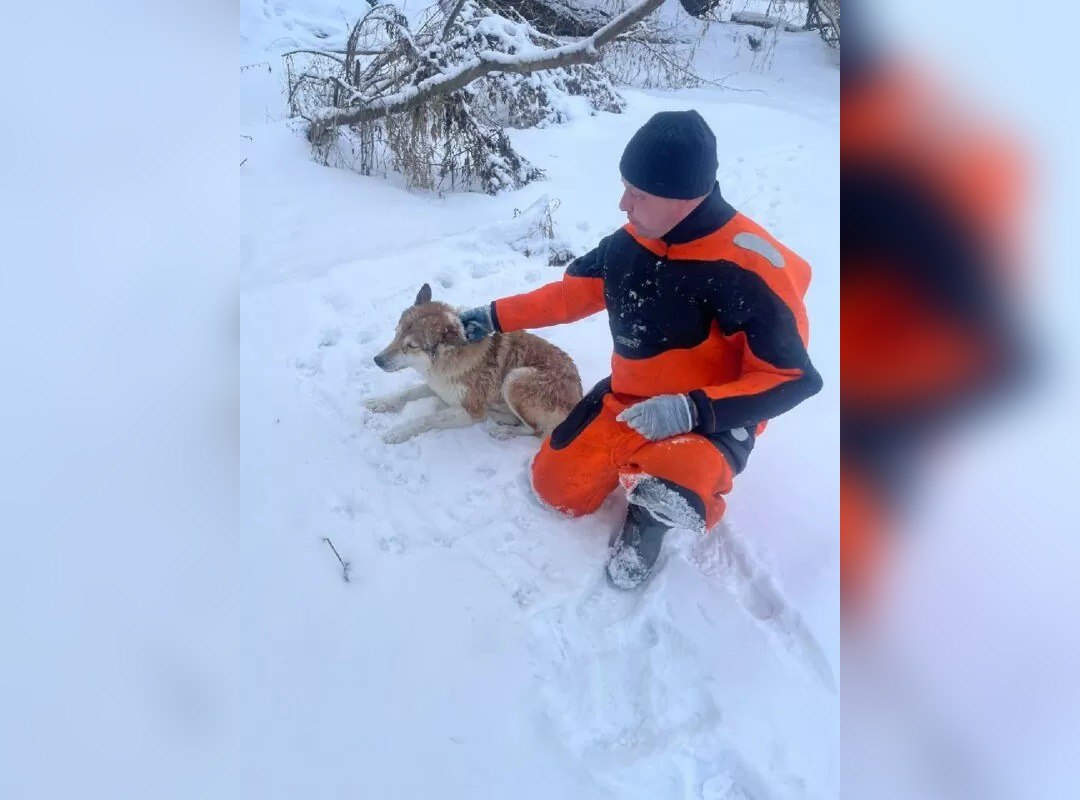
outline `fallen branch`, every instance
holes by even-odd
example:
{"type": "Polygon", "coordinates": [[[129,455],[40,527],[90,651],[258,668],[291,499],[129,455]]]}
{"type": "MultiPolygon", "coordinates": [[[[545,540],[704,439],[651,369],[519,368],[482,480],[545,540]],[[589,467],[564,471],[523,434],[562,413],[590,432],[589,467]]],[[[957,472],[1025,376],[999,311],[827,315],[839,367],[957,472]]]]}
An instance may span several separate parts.
{"type": "Polygon", "coordinates": [[[665,0],[641,0],[587,38],[569,45],[548,49],[532,55],[519,56],[487,51],[448,71],[439,73],[395,93],[365,102],[357,93],[345,100],[346,105],[358,101],[362,104],[344,108],[332,107],[318,109],[312,115],[307,137],[312,141],[319,141],[333,127],[373,121],[391,114],[404,112],[426,104],[436,97],[452,93],[491,73],[507,72],[523,74],[573,65],[596,63],[600,49],[657,9],[665,0]]]}
{"type": "Polygon", "coordinates": [[[774,17],[760,12],[739,11],[731,14],[731,22],[734,23],[754,26],[762,28],[767,30],[779,27],[788,32],[800,32],[803,28],[788,22],[778,17],[774,17]]]}

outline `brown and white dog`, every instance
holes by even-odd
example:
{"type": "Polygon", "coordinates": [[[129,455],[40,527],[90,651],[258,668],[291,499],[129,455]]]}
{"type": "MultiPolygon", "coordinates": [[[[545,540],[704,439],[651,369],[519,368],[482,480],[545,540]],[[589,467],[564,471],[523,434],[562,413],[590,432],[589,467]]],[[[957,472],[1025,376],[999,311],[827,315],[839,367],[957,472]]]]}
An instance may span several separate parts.
{"type": "Polygon", "coordinates": [[[467,341],[457,310],[447,304],[432,301],[430,285],[424,283],[413,304],[401,316],[393,341],[373,359],[387,373],[411,366],[423,376],[425,383],[397,393],[366,400],[366,407],[375,412],[398,412],[410,401],[436,396],[444,407],[428,415],[395,426],[382,437],[389,444],[399,443],[430,430],[464,427],[491,417],[499,426],[492,435],[502,438],[517,435],[548,436],[582,398],[581,378],[571,358],[561,350],[540,337],[524,332],[496,333],[476,342],[467,341]]]}

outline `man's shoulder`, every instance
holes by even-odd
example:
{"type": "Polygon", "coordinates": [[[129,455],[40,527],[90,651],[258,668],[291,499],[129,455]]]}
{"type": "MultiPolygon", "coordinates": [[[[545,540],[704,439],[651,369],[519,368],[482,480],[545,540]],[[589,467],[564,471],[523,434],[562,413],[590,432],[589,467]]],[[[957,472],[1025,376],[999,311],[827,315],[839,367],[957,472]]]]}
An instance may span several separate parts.
{"type": "Polygon", "coordinates": [[[694,241],[671,247],[671,257],[684,261],[706,262],[701,266],[729,267],[733,265],[747,271],[755,273],[771,286],[777,282],[790,283],[800,295],[804,294],[810,279],[810,266],[806,261],[759,224],[740,212],[720,228],[694,241]]]}

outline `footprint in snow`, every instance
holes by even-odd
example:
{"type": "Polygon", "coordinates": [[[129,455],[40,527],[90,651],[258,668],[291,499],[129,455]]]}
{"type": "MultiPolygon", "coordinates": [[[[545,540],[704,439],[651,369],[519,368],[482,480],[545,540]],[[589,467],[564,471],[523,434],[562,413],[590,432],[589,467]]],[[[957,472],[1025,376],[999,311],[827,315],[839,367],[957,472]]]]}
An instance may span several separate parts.
{"type": "Polygon", "coordinates": [[[334,311],[340,313],[347,311],[350,307],[351,303],[348,297],[344,293],[335,291],[336,292],[329,292],[323,296],[323,301],[334,311]]]}
{"type": "Polygon", "coordinates": [[[460,523],[464,523],[474,529],[478,529],[488,525],[495,519],[495,510],[488,504],[473,502],[463,502],[461,503],[452,503],[446,512],[449,517],[460,523]]]}
{"type": "Polygon", "coordinates": [[[386,554],[398,556],[405,554],[410,548],[408,541],[397,535],[382,537],[379,540],[379,548],[386,554]]]}
{"type": "Polygon", "coordinates": [[[306,357],[297,358],[295,362],[295,367],[300,373],[306,377],[312,377],[316,375],[321,374],[323,370],[321,353],[316,353],[306,357]]]}
{"type": "Polygon", "coordinates": [[[491,263],[475,263],[469,272],[474,279],[478,279],[490,276],[498,272],[500,268],[499,265],[491,263]]]}
{"type": "Polygon", "coordinates": [[[330,507],[332,511],[352,521],[360,514],[367,512],[369,509],[367,502],[353,495],[349,494],[340,496],[335,504],[330,507]]]}
{"type": "Polygon", "coordinates": [[[534,604],[539,594],[538,588],[532,584],[521,584],[513,591],[512,596],[517,606],[523,610],[527,609],[534,604]]]}
{"type": "Polygon", "coordinates": [[[476,490],[470,490],[465,494],[464,503],[472,507],[476,507],[488,504],[489,495],[486,491],[476,490]]]}

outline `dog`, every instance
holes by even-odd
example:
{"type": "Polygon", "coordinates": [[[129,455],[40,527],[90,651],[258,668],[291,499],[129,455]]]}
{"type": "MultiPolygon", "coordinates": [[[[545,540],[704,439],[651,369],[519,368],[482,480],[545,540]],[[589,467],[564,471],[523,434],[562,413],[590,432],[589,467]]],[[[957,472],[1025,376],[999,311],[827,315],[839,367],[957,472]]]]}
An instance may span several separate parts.
{"type": "Polygon", "coordinates": [[[411,367],[423,376],[425,383],[403,391],[367,400],[364,406],[376,413],[401,411],[408,402],[433,396],[441,400],[439,411],[395,426],[382,437],[386,443],[397,444],[430,430],[465,427],[490,418],[498,424],[491,434],[497,438],[525,435],[549,436],[583,397],[580,375],[571,357],[544,339],[526,332],[496,333],[476,342],[468,342],[458,312],[447,304],[433,301],[430,285],[423,284],[413,304],[401,316],[393,341],[373,359],[376,365],[388,373],[411,367]]]}

